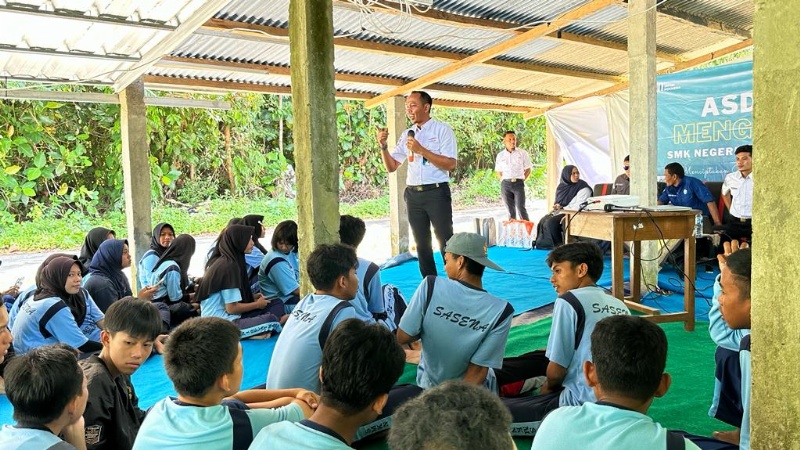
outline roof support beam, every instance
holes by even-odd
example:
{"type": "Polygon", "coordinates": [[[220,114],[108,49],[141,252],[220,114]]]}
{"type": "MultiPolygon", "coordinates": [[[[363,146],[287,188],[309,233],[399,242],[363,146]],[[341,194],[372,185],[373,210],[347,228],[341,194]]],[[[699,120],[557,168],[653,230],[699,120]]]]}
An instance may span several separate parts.
{"type": "Polygon", "coordinates": [[[742,38],[748,39],[752,38],[752,30],[747,30],[733,27],[722,22],[715,20],[690,14],[685,11],[673,7],[667,2],[657,7],[657,12],[677,19],[681,21],[719,31],[728,34],[735,35],[742,38]]]}
{"type": "Polygon", "coordinates": [[[0,53],[18,53],[49,56],[60,57],[69,57],[87,59],[109,61],[116,61],[132,63],[138,62],[139,58],[133,56],[109,54],[98,54],[85,52],[69,51],[63,51],[54,49],[14,47],[10,46],[0,45],[0,53]]]}
{"type": "MultiPolygon", "coordinates": [[[[735,52],[743,50],[753,45],[753,40],[749,39],[733,45],[695,58],[658,71],[659,75],[681,71],[721,57],[735,52]]],[[[556,105],[541,109],[531,109],[522,116],[527,119],[541,115],[550,110],[581,100],[591,97],[607,95],[627,88],[629,84],[627,80],[613,86],[595,92],[571,99],[556,105]]]]}
{"type": "MultiPolygon", "coordinates": [[[[69,92],[13,89],[15,90],[0,90],[0,99],[8,99],[63,102],[82,103],[121,104],[118,94],[108,94],[88,92],[69,92]]],[[[180,107],[225,110],[231,110],[230,102],[218,100],[207,100],[172,97],[152,97],[144,96],[145,106],[180,107]]]]}
{"type": "MultiPolygon", "coordinates": [[[[386,55],[390,55],[441,60],[447,62],[459,62],[470,56],[466,54],[409,47],[399,45],[365,41],[351,38],[339,37],[334,39],[334,43],[337,48],[363,52],[372,52],[386,55]]],[[[571,77],[616,83],[623,80],[621,76],[587,72],[576,70],[560,68],[539,64],[514,62],[491,58],[480,62],[481,64],[492,67],[522,71],[528,73],[534,72],[571,77]]],[[[218,31],[226,31],[230,33],[244,35],[251,39],[262,39],[266,41],[272,41],[276,38],[288,38],[288,29],[219,19],[211,19],[203,26],[203,30],[218,31]]]]}
{"type": "Polygon", "coordinates": [[[471,66],[494,58],[532,40],[554,31],[580,18],[614,4],[617,0],[593,0],[588,3],[569,11],[557,18],[551,23],[540,25],[499,44],[495,45],[463,59],[452,63],[446,67],[432,72],[405,85],[391,90],[364,103],[366,107],[374,107],[392,96],[401,95],[413,90],[422,88],[471,66]]]}
{"type": "MultiPolygon", "coordinates": [[[[290,67],[275,65],[248,63],[184,57],[166,56],[156,64],[156,67],[169,68],[177,68],[193,70],[217,70],[256,74],[268,74],[290,77],[290,67]]],[[[471,95],[550,103],[559,103],[569,98],[550,95],[483,88],[467,87],[437,83],[429,86],[429,89],[471,95]]],[[[409,80],[368,75],[335,73],[335,81],[344,82],[360,83],[395,87],[404,85],[409,80]]]]}
{"type": "MultiPolygon", "coordinates": [[[[147,75],[142,78],[149,89],[184,90],[190,92],[195,92],[199,91],[208,92],[226,92],[238,91],[273,94],[291,95],[291,88],[288,86],[279,86],[263,85],[241,82],[224,81],[197,79],[190,79],[160,76],[147,75]]],[[[364,100],[374,97],[369,93],[360,93],[337,90],[335,94],[337,98],[359,100],[364,100]]]]}

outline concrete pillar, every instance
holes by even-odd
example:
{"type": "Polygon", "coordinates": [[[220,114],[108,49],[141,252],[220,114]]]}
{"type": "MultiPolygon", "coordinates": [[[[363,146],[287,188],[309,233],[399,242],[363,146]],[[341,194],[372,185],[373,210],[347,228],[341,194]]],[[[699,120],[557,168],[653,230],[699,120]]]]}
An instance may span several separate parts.
{"type": "MultiPolygon", "coordinates": [[[[628,10],[628,23],[629,27],[628,40],[629,72],[629,135],[631,162],[631,194],[639,196],[642,205],[656,205],[657,187],[655,176],[657,156],[656,61],[655,57],[656,45],[656,0],[630,0],[628,10]]],[[[657,253],[658,243],[649,241],[641,244],[643,280],[641,287],[642,294],[647,291],[647,285],[657,285],[658,263],[654,260],[657,253]]]]}
{"type": "Polygon", "coordinates": [[[546,127],[546,211],[550,212],[555,201],[555,194],[558,183],[559,185],[561,171],[563,167],[563,161],[560,149],[547,121],[545,121],[546,127]]]}
{"type": "MultiPolygon", "coordinates": [[[[136,261],[149,249],[152,224],[151,219],[151,182],[149,164],[149,150],[143,80],[139,78],[120,93],[122,155],[126,219],[127,217],[127,237],[129,244],[129,249],[133,263],[131,267],[131,280],[137,280],[136,261]]],[[[136,282],[131,282],[132,286],[136,294],[136,282]]]]}
{"type": "MultiPolygon", "coordinates": [[[[404,198],[404,193],[406,186],[407,164],[402,164],[395,172],[388,174],[389,185],[391,248],[392,256],[409,251],[409,228],[406,204],[404,198]]],[[[388,144],[391,151],[400,135],[407,127],[407,121],[405,113],[405,99],[399,95],[386,101],[387,111],[387,126],[389,131],[388,144]]]]}
{"type": "Polygon", "coordinates": [[[755,0],[753,82],[754,84],[754,174],[757,181],[754,185],[752,287],[751,291],[752,345],[751,449],[800,449],[800,395],[800,379],[797,375],[800,358],[800,299],[797,294],[800,290],[800,258],[800,242],[795,237],[800,214],[797,204],[797,181],[793,178],[800,170],[800,158],[797,150],[800,145],[800,109],[797,102],[800,97],[800,34],[787,30],[787,24],[800,24],[800,12],[796,3],[783,0],[755,0]]]}
{"type": "Polygon", "coordinates": [[[293,131],[297,169],[298,236],[301,267],[301,294],[313,291],[304,263],[318,244],[339,242],[339,171],[335,100],[332,4],[330,0],[290,0],[289,21],[292,98],[295,124],[293,131]]]}

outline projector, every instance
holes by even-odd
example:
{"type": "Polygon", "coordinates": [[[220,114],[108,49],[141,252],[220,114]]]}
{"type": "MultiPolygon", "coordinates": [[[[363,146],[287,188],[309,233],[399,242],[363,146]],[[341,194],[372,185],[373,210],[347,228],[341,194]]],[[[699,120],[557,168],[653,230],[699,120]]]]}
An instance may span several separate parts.
{"type": "Polygon", "coordinates": [[[586,200],[588,205],[586,210],[604,210],[606,204],[617,206],[615,207],[629,208],[639,206],[639,197],[632,195],[606,195],[604,196],[591,197],[586,200]]]}

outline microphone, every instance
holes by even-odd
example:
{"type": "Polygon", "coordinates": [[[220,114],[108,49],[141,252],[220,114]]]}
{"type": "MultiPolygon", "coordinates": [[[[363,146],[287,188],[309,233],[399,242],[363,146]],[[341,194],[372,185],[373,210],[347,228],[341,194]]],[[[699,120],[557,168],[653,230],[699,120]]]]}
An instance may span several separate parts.
{"type": "Polygon", "coordinates": [[[413,138],[415,137],[415,133],[414,130],[408,130],[407,132],[407,136],[413,138]]]}
{"type": "Polygon", "coordinates": [[[592,204],[596,204],[602,202],[599,200],[594,200],[590,201],[589,200],[582,202],[579,206],[578,212],[582,211],[587,207],[592,204]]]}

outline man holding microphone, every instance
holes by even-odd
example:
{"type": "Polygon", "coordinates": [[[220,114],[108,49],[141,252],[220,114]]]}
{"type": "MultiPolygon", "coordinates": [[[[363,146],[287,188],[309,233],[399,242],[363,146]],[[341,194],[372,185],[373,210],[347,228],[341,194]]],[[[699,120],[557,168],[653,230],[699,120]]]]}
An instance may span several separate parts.
{"type": "Polygon", "coordinates": [[[388,172],[394,172],[404,161],[408,160],[407,185],[404,195],[408,212],[408,219],[417,247],[420,271],[423,277],[437,274],[432,248],[430,227],[432,225],[443,256],[446,242],[453,234],[453,228],[451,194],[449,184],[449,172],[456,168],[457,150],[455,135],[451,127],[430,117],[432,98],[425,91],[414,91],[406,97],[405,107],[407,116],[412,123],[411,128],[402,133],[394,149],[390,152],[387,144],[388,129],[378,129],[378,139],[384,164],[388,172]]]}

